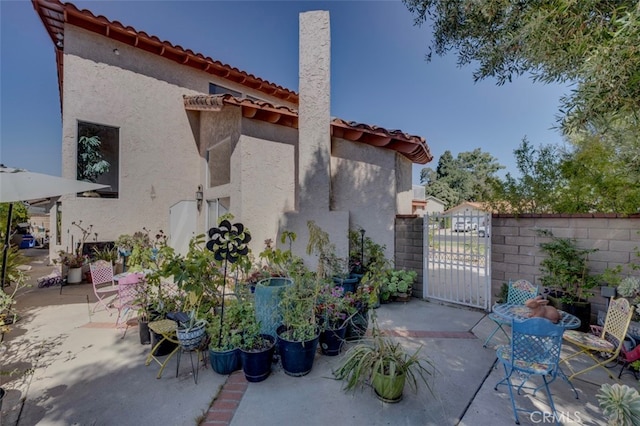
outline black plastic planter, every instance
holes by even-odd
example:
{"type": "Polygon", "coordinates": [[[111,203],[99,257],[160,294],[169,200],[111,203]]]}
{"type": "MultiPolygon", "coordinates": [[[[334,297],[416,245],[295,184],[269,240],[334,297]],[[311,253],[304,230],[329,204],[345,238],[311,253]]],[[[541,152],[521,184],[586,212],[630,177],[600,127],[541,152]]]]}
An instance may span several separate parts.
{"type": "Polygon", "coordinates": [[[262,351],[248,351],[241,349],[241,360],[243,371],[248,382],[260,382],[266,379],[270,375],[273,356],[275,349],[275,337],[265,334],[262,336],[270,341],[271,345],[269,348],[262,351]]]}
{"type": "Polygon", "coordinates": [[[278,348],[281,361],[284,372],[288,375],[296,377],[303,376],[307,374],[311,371],[315,357],[319,339],[319,335],[312,339],[307,341],[292,341],[282,337],[279,333],[287,331],[283,326],[278,329],[278,348]]]}

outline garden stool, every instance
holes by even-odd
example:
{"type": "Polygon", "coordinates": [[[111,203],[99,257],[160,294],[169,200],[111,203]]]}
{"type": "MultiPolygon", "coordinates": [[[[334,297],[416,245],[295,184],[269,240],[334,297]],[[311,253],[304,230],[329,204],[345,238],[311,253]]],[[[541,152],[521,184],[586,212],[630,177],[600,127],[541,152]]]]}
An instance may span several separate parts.
{"type": "Polygon", "coordinates": [[[180,344],[180,349],[177,354],[177,358],[176,377],[178,377],[181,357],[182,352],[188,352],[190,360],[191,368],[194,379],[194,383],[197,384],[197,382],[199,371],[199,366],[201,362],[206,369],[207,363],[207,357],[210,340],[209,336],[205,336],[205,337],[197,347],[193,348],[186,348],[180,344]],[[196,356],[196,360],[195,365],[192,356],[195,351],[196,356]]]}
{"type": "Polygon", "coordinates": [[[163,371],[169,361],[175,353],[179,351],[181,347],[176,335],[177,325],[175,321],[167,319],[163,319],[161,320],[153,321],[148,324],[150,330],[157,334],[161,335],[163,337],[152,347],[144,365],[148,366],[152,360],[159,364],[161,367],[156,378],[160,379],[163,371]],[[164,360],[159,359],[159,356],[154,355],[157,349],[165,342],[170,342],[176,345],[174,349],[168,354],[164,360]]]}

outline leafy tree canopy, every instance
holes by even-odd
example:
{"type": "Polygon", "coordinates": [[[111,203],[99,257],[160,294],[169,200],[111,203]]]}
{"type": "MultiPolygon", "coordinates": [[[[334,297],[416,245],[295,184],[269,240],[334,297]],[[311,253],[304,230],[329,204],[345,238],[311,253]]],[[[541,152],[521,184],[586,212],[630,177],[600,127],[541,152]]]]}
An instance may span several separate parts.
{"type": "Polygon", "coordinates": [[[425,193],[436,197],[445,202],[448,209],[457,205],[464,201],[482,201],[486,199],[491,191],[493,181],[497,179],[495,172],[506,167],[499,164],[495,158],[478,148],[473,151],[459,153],[455,159],[449,150],[445,151],[440,158],[435,171],[430,168],[421,169],[421,183],[425,184],[425,193]]]}
{"type": "MultiPolygon", "coordinates": [[[[29,215],[28,214],[27,208],[22,202],[17,202],[13,204],[11,227],[12,232],[19,222],[20,223],[28,222],[29,215]]],[[[0,236],[4,237],[6,230],[8,213],[9,207],[9,203],[0,203],[0,236]]]]}
{"type": "Polygon", "coordinates": [[[575,130],[597,119],[617,119],[623,116],[631,116],[637,122],[640,109],[640,2],[632,0],[549,0],[531,1],[509,0],[403,0],[418,25],[427,24],[433,28],[433,38],[427,57],[431,58],[432,51],[441,56],[451,51],[457,52],[459,65],[478,64],[473,75],[476,80],[494,77],[500,85],[519,75],[530,73],[535,80],[545,82],[573,82],[575,86],[571,93],[563,98],[562,123],[565,132],[575,130]]]}
{"type": "Polygon", "coordinates": [[[555,203],[558,197],[557,189],[564,185],[563,178],[560,171],[560,165],[562,161],[562,156],[558,149],[551,145],[542,146],[537,149],[525,138],[514,152],[516,159],[516,166],[520,174],[519,178],[508,173],[503,181],[494,181],[494,186],[492,196],[488,203],[497,211],[515,213],[549,213],[556,212],[555,203]]]}

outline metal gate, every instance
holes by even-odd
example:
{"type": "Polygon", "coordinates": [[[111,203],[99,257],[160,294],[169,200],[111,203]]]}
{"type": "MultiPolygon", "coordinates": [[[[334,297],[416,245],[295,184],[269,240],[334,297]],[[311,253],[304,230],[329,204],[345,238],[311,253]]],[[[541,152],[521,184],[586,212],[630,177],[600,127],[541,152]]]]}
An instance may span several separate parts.
{"type": "Polygon", "coordinates": [[[445,214],[439,213],[426,213],[424,219],[424,282],[423,289],[425,297],[488,310],[490,301],[490,261],[491,247],[490,243],[491,215],[483,212],[445,214]]]}

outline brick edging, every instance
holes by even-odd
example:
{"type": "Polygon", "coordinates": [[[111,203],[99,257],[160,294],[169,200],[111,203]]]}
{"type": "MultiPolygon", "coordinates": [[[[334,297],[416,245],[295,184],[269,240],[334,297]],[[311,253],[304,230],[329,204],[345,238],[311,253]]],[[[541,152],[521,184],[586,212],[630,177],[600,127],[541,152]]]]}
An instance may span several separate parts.
{"type": "Polygon", "coordinates": [[[239,370],[232,373],[227,379],[207,412],[205,420],[200,424],[204,426],[225,425],[230,425],[232,419],[248,387],[248,383],[242,370],[239,370]]]}

